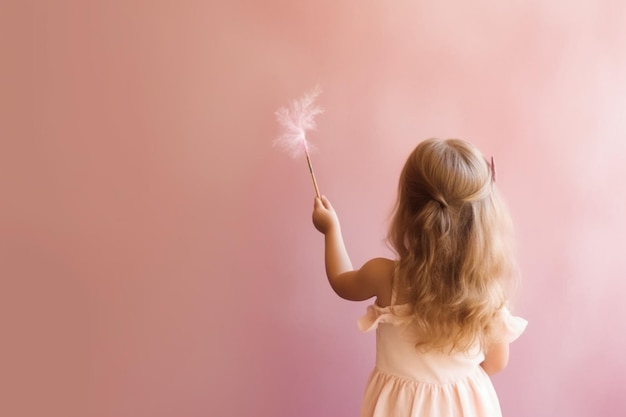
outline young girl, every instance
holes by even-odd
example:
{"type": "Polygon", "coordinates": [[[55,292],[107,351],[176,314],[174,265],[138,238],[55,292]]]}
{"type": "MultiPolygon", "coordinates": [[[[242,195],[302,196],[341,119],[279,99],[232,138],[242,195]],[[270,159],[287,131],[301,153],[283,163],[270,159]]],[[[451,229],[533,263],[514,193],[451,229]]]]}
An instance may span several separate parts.
{"type": "Polygon", "coordinates": [[[378,258],[368,261],[359,270],[353,268],[344,244],[336,211],[325,197],[314,199],[313,224],[325,237],[325,262],[328,279],[335,292],[344,299],[359,301],[377,297],[358,324],[362,331],[376,330],[376,365],[367,384],[361,415],[380,417],[501,417],[499,402],[489,376],[503,369],[508,363],[509,344],[523,332],[527,323],[524,319],[512,316],[507,308],[507,292],[511,278],[515,276],[515,267],[508,243],[510,220],[495,188],[495,167],[485,160],[477,148],[466,141],[429,139],[419,144],[406,161],[400,178],[397,201],[387,240],[398,255],[396,260],[378,258]]]}

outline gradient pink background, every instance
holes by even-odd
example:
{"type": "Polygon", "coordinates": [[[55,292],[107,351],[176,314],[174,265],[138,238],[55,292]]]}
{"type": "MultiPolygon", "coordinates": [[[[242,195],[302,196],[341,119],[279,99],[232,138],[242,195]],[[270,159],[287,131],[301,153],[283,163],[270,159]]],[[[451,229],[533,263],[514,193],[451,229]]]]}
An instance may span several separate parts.
{"type": "Polygon", "coordinates": [[[327,0],[319,1],[7,1],[0,12],[1,84],[0,115],[0,310],[0,415],[61,417],[356,416],[374,357],[374,334],[360,335],[355,323],[367,304],[343,302],[332,293],[323,273],[322,240],[310,223],[313,189],[304,160],[295,160],[270,146],[278,131],[273,111],[319,83],[324,91],[319,102],[326,110],[311,138],[318,148],[314,161],[320,187],[341,214],[346,241],[356,266],[373,256],[388,255],[383,239],[401,164],[418,141],[431,136],[466,138],[497,159],[500,186],[516,219],[520,262],[525,276],[516,300],[516,312],[531,321],[525,335],[512,345],[511,365],[494,379],[506,417],[623,416],[626,411],[625,253],[626,211],[626,3],[620,0],[556,1],[327,0]]]}

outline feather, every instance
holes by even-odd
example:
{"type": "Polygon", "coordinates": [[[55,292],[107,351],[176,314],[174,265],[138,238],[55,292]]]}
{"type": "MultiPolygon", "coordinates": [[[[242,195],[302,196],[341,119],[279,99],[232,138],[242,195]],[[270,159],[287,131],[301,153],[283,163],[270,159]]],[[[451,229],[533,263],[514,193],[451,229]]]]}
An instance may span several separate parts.
{"type": "Polygon", "coordinates": [[[293,101],[289,107],[282,107],[276,113],[277,119],[282,128],[282,132],[278,138],[274,140],[274,146],[278,146],[289,152],[293,157],[297,157],[303,153],[305,153],[309,169],[315,189],[317,197],[320,198],[320,191],[315,176],[310,156],[309,150],[311,146],[306,137],[306,131],[316,129],[315,116],[323,112],[323,109],[314,103],[321,91],[318,86],[301,98],[293,101]]]}
{"type": "Polygon", "coordinates": [[[276,111],[276,117],[283,130],[279,137],[275,139],[274,145],[283,149],[289,153],[294,157],[300,156],[303,152],[307,153],[312,147],[306,136],[307,131],[316,129],[315,116],[323,112],[323,109],[315,104],[315,100],[322,91],[317,87],[299,99],[294,100],[289,107],[283,107],[276,111]]]}

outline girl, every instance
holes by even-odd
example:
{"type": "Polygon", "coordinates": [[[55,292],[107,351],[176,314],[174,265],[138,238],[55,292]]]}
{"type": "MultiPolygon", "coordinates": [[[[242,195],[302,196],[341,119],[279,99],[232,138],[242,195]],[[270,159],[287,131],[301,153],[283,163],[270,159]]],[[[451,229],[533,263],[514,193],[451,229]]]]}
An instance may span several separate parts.
{"type": "Polygon", "coordinates": [[[357,324],[363,332],[376,329],[377,341],[376,365],[367,383],[361,416],[366,417],[464,417],[501,416],[499,402],[489,376],[503,369],[508,363],[509,344],[523,332],[527,323],[524,319],[512,316],[507,308],[509,282],[516,272],[508,240],[510,220],[495,187],[495,167],[484,159],[477,148],[466,141],[429,139],[419,144],[406,161],[399,181],[398,196],[387,239],[397,255],[397,260],[378,258],[368,261],[359,270],[353,268],[344,244],[336,211],[325,197],[314,199],[313,224],[325,237],[325,266],[330,285],[341,298],[356,301],[377,298],[357,324]]]}

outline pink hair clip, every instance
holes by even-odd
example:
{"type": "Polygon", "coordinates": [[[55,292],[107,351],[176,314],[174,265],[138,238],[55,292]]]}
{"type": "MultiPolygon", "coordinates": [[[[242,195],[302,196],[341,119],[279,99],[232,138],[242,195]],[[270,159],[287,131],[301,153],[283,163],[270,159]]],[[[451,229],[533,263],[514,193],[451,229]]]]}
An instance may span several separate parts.
{"type": "Polygon", "coordinates": [[[493,183],[494,182],[496,182],[496,169],[495,165],[494,158],[495,157],[491,156],[491,161],[490,165],[492,176],[493,183]]]}

